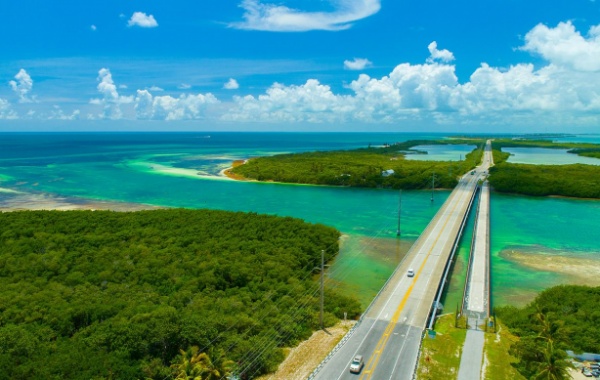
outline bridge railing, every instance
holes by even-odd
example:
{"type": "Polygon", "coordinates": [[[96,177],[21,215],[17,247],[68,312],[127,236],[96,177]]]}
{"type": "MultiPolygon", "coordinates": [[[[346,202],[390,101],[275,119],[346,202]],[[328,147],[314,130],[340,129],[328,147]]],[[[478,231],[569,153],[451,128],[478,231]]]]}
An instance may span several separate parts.
{"type": "MultiPolygon", "coordinates": [[[[307,380],[313,380],[325,365],[344,345],[350,338],[377,301],[380,295],[385,291],[386,291],[390,283],[395,276],[406,259],[410,254],[413,247],[419,246],[420,241],[424,239],[428,231],[433,228],[433,224],[436,218],[434,216],[428,223],[426,227],[413,244],[407,253],[398,264],[392,273],[378,292],[369,305],[361,315],[361,316],[355,325],[348,331],[344,337],[330,352],[313,371],[308,377],[307,380]]],[[[445,207],[447,207],[447,203],[450,198],[448,198],[440,208],[438,213],[445,207]]],[[[461,226],[461,234],[465,223],[466,217],[464,217],[461,226]]],[[[469,210],[476,192],[474,191],[470,201],[469,210]]],[[[453,253],[456,248],[457,242],[454,243],[453,253]]],[[[469,212],[465,213],[468,217],[469,212]]],[[[416,373],[416,366],[414,370],[416,373]]]]}
{"type": "Polygon", "coordinates": [[[438,286],[437,292],[431,307],[429,314],[429,318],[426,324],[428,330],[433,328],[436,318],[436,308],[441,299],[453,261],[465,227],[466,226],[471,209],[478,190],[481,188],[478,184],[471,196],[467,209],[460,225],[459,231],[454,241],[450,255],[446,263],[443,276],[438,286]]]}
{"type": "MultiPolygon", "coordinates": [[[[330,352],[313,371],[308,377],[307,380],[313,380],[324,366],[339,350],[350,338],[358,327],[363,321],[365,317],[376,302],[381,294],[386,290],[389,284],[395,276],[413,248],[413,247],[418,246],[419,241],[423,239],[429,229],[431,229],[435,218],[432,218],[428,223],[426,227],[397,266],[365,310],[355,325],[348,331],[344,337],[330,352]]],[[[440,208],[446,207],[446,201],[440,208]]]]}

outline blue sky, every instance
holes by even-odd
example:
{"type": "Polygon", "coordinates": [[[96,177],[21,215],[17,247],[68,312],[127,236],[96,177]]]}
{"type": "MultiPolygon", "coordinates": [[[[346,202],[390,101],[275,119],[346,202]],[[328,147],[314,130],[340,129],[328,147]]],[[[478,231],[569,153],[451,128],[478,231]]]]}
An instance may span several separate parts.
{"type": "Polygon", "coordinates": [[[22,0],[1,2],[0,47],[0,130],[344,130],[495,132],[598,132],[600,125],[600,0],[551,1],[523,0],[448,1],[336,0],[213,0],[193,1],[135,0],[73,1],[22,0]]]}

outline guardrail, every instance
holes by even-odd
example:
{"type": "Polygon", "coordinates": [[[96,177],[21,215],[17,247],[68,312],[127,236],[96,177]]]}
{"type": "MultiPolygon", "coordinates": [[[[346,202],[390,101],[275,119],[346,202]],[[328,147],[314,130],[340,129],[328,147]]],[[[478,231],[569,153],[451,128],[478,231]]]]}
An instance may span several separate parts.
{"type": "Polygon", "coordinates": [[[426,324],[428,327],[421,333],[421,339],[419,343],[417,359],[416,365],[413,369],[412,380],[417,380],[417,375],[418,365],[422,351],[421,349],[427,330],[431,330],[433,328],[436,317],[436,306],[441,298],[446,281],[459,243],[462,236],[463,231],[468,219],[472,205],[480,186],[478,185],[472,195],[466,212],[461,223],[456,239],[455,239],[451,253],[446,263],[444,274],[440,283],[438,286],[438,290],[435,298],[430,310],[429,319],[426,324]]]}
{"type": "MultiPolygon", "coordinates": [[[[377,301],[379,297],[387,288],[392,279],[393,279],[406,259],[410,255],[410,251],[428,234],[426,232],[430,230],[436,218],[434,217],[429,222],[426,227],[411,247],[411,248],[397,266],[388,279],[378,292],[369,305],[362,314],[357,322],[346,334],[342,339],[330,352],[313,371],[306,380],[313,380],[324,366],[339,350],[350,338],[373,306],[377,301]]],[[[457,237],[454,242],[450,258],[447,262],[443,278],[441,284],[445,283],[449,272],[449,267],[448,263],[452,262],[454,256],[470,211],[471,207],[479,186],[478,184],[476,190],[472,194],[467,211],[464,216],[457,237]]],[[[439,302],[441,297],[441,293],[438,289],[438,295],[435,300],[439,302]]],[[[440,208],[439,212],[447,206],[445,202],[440,208]]],[[[413,378],[416,373],[417,365],[413,370],[413,378]]],[[[443,285],[438,287],[443,290],[443,285]]],[[[421,336],[424,336],[425,330],[421,336]]],[[[420,345],[419,350],[420,353],[420,345]]]]}
{"type": "MultiPolygon", "coordinates": [[[[381,294],[386,290],[389,284],[401,267],[405,260],[409,255],[411,250],[417,245],[417,243],[423,239],[429,229],[430,230],[435,219],[435,217],[429,221],[426,227],[413,244],[407,253],[397,266],[373,299],[369,305],[361,315],[361,316],[355,325],[348,331],[344,337],[313,371],[308,377],[307,380],[313,380],[323,367],[331,358],[350,338],[353,334],[355,330],[362,322],[365,317],[376,302],[381,294]]],[[[447,205],[443,204],[440,208],[441,209],[447,205]]]]}
{"type": "Polygon", "coordinates": [[[489,183],[487,181],[483,183],[486,185],[489,200],[488,198],[488,217],[486,223],[487,223],[488,243],[488,253],[486,269],[486,274],[487,282],[486,286],[487,306],[487,316],[490,317],[491,315],[492,294],[491,293],[491,268],[490,270],[491,260],[490,254],[491,248],[491,231],[490,227],[491,215],[490,216],[491,208],[491,196],[489,187],[489,183]]]}
{"type": "Polygon", "coordinates": [[[468,284],[470,283],[472,266],[475,246],[477,234],[476,235],[477,228],[479,221],[477,216],[479,213],[480,204],[479,202],[476,212],[476,216],[473,229],[473,233],[471,241],[471,246],[469,254],[469,258],[466,271],[465,283],[463,291],[463,295],[461,305],[460,314],[462,315],[464,311],[466,301],[468,297],[468,284]]]}
{"type": "Polygon", "coordinates": [[[477,186],[471,197],[467,210],[464,215],[457,235],[454,241],[450,256],[446,262],[444,273],[438,287],[436,295],[430,309],[428,320],[426,324],[428,330],[430,330],[434,327],[436,312],[436,306],[438,305],[443,293],[452,264],[466,224],[475,198],[477,193],[480,189],[480,185],[477,186]]]}

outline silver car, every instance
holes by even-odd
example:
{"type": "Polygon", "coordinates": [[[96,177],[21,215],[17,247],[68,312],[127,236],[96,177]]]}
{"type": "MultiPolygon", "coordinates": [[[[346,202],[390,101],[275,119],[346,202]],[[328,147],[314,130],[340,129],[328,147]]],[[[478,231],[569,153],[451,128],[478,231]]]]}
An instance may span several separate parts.
{"type": "Polygon", "coordinates": [[[350,372],[352,373],[356,373],[356,374],[360,373],[363,367],[364,367],[364,363],[362,355],[356,355],[352,361],[350,365],[350,372]]]}

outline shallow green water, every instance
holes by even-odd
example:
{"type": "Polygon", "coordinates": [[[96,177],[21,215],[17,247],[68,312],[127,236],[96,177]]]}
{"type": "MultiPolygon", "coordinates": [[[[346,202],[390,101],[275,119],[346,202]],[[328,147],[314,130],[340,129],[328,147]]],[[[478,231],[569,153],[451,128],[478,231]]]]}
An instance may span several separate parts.
{"type": "Polygon", "coordinates": [[[532,293],[564,282],[564,277],[551,272],[530,270],[502,257],[502,251],[517,251],[535,253],[543,255],[551,260],[552,255],[563,255],[596,260],[600,260],[600,201],[551,198],[522,197],[496,194],[492,194],[491,203],[491,221],[492,235],[491,239],[492,259],[492,289],[495,299],[495,304],[520,303],[530,298],[532,293]]]}
{"type": "MultiPolygon", "coordinates": [[[[385,135],[371,134],[348,136],[310,134],[288,135],[267,134],[238,137],[234,134],[215,135],[208,139],[202,136],[174,134],[141,136],[130,134],[94,134],[65,136],[21,135],[0,139],[0,187],[19,191],[49,193],[64,196],[142,203],[174,207],[205,208],[256,212],[298,217],[314,223],[322,223],[336,227],[345,235],[341,247],[341,253],[329,270],[328,285],[340,287],[357,295],[366,306],[447,197],[449,191],[436,191],[436,201],[432,204],[427,191],[404,191],[402,195],[402,239],[396,239],[398,192],[387,190],[341,188],[228,181],[214,176],[233,159],[241,159],[274,152],[352,148],[379,142],[400,141],[423,136],[385,135]]],[[[540,289],[565,281],[564,277],[552,273],[533,270],[509,260],[501,253],[513,250],[551,255],[564,254],[600,260],[600,202],[594,201],[506,196],[492,193],[491,209],[492,227],[492,288],[494,304],[526,302],[540,289]]],[[[451,310],[462,292],[467,247],[462,245],[446,302],[451,310]]],[[[9,203],[13,193],[0,192],[0,203],[9,203]]],[[[471,243],[467,235],[462,242],[471,243]]]]}

